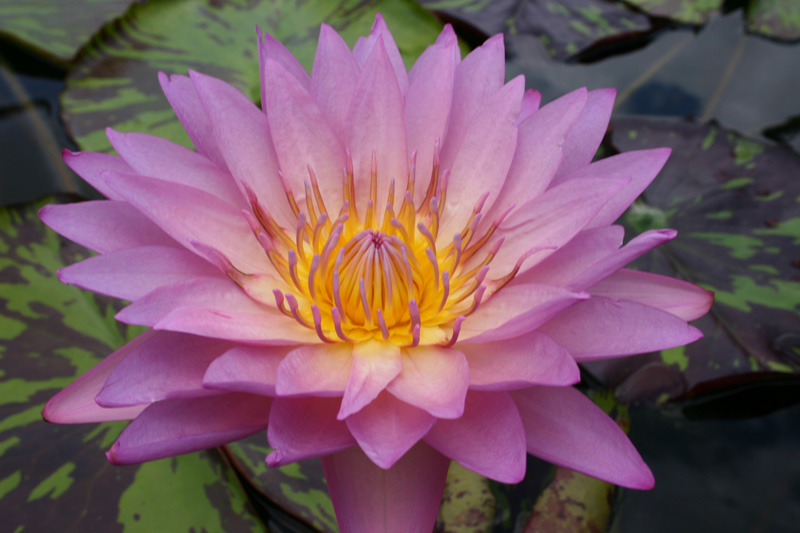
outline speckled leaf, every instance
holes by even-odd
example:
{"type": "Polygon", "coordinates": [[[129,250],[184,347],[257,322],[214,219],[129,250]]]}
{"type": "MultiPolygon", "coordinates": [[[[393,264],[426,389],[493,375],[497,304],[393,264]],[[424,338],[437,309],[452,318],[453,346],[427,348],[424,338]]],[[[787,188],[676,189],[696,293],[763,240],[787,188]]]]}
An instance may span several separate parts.
{"type": "Polygon", "coordinates": [[[725,0],[624,0],[628,3],[653,16],[668,18],[677,22],[685,24],[700,25],[705,24],[711,16],[720,12],[725,0]]]}
{"type": "Polygon", "coordinates": [[[621,398],[663,400],[714,391],[749,382],[758,382],[782,375],[800,373],[800,193],[800,156],[786,148],[753,141],[715,125],[700,125],[684,121],[629,119],[613,121],[612,145],[622,151],[663,146],[673,147],[672,155],[663,171],[623,219],[638,232],[649,227],[670,227],[679,230],[678,238],[634,263],[636,268],[683,278],[716,292],[716,301],[710,313],[696,322],[706,337],[690,345],[645,356],[619,359],[590,365],[591,371],[616,387],[621,398]]]}
{"type": "Polygon", "coordinates": [[[491,490],[489,480],[483,476],[465,468],[453,460],[449,469],[438,520],[440,526],[437,530],[443,533],[488,533],[493,531],[496,511],[496,499],[491,490]]]}
{"type": "Polygon", "coordinates": [[[123,14],[130,5],[139,0],[24,0],[0,0],[0,32],[59,61],[69,61],[87,40],[106,23],[123,14]]]}
{"type": "Polygon", "coordinates": [[[157,78],[157,71],[185,74],[191,69],[220,78],[236,86],[256,102],[259,97],[256,24],[285,44],[309,71],[312,63],[320,24],[324,21],[334,27],[352,45],[357,37],[368,32],[376,11],[383,14],[408,63],[419,55],[436,37],[442,26],[437,20],[412,0],[312,0],[308,1],[292,0],[151,0],[145,4],[134,6],[119,23],[105,27],[100,36],[83,49],[67,79],[67,87],[62,100],[67,128],[83,150],[102,151],[111,150],[104,133],[106,127],[154,134],[191,146],[162,93],[157,78]]]}
{"type": "Polygon", "coordinates": [[[462,20],[478,28],[488,35],[503,32],[513,41],[514,36],[529,34],[539,38],[547,50],[556,59],[563,60],[591,47],[600,41],[621,38],[627,35],[648,31],[651,27],[646,17],[630,10],[621,4],[598,0],[534,0],[523,2],[515,0],[498,0],[490,2],[483,0],[420,0],[425,7],[442,13],[449,17],[462,20]]]}
{"type": "Polygon", "coordinates": [[[800,3],[795,0],[749,0],[746,10],[746,18],[748,31],[776,39],[790,41],[800,39],[800,3]]]}
{"type": "Polygon", "coordinates": [[[104,455],[125,423],[65,426],[44,423],[40,413],[46,401],[136,332],[120,330],[113,318],[114,308],[90,294],[58,282],[54,271],[87,252],[62,240],[37,219],[38,205],[20,210],[0,209],[0,458],[0,512],[4,531],[190,531],[260,531],[261,525],[251,512],[243,492],[216,452],[194,454],[132,467],[111,467],[104,455]]]}

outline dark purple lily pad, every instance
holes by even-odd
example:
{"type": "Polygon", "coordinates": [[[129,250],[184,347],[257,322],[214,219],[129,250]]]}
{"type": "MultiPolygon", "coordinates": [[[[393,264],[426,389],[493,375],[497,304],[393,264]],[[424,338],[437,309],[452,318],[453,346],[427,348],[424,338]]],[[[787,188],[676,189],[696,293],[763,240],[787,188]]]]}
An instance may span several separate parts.
{"type": "Polygon", "coordinates": [[[714,124],[704,125],[683,121],[630,118],[613,121],[611,143],[620,151],[666,146],[674,148],[666,167],[622,220],[636,232],[655,227],[669,227],[679,230],[678,238],[635,262],[632,267],[682,278],[717,292],[711,312],[696,322],[706,337],[690,345],[643,356],[619,359],[587,365],[591,372],[618,390],[618,395],[626,399],[666,400],[728,390],[733,387],[800,374],[800,188],[800,156],[787,148],[751,140],[714,124]]]}

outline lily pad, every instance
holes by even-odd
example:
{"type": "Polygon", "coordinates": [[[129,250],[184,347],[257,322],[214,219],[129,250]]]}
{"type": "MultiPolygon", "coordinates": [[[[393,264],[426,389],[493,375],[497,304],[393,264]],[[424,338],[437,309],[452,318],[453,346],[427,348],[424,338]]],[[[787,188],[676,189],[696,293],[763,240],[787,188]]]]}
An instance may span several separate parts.
{"type": "Polygon", "coordinates": [[[707,23],[710,17],[721,12],[725,0],[624,0],[629,4],[652,16],[667,18],[683,24],[700,25],[707,23]]]}
{"type": "Polygon", "coordinates": [[[730,390],[734,387],[800,374],[800,179],[800,157],[790,149],[752,140],[714,124],[703,125],[685,121],[627,118],[613,121],[611,143],[620,151],[666,146],[673,147],[672,156],[662,172],[623,218],[634,233],[650,228],[669,227],[679,231],[677,238],[634,263],[633,268],[680,277],[716,292],[716,301],[709,313],[695,323],[706,336],[693,344],[648,355],[590,364],[587,368],[605,382],[618,387],[618,395],[627,399],[667,400],[730,390]]]}
{"type": "Polygon", "coordinates": [[[794,0],[749,0],[746,10],[746,18],[748,31],[779,40],[792,41],[800,39],[800,3],[794,0]]]}
{"type": "Polygon", "coordinates": [[[87,40],[106,23],[121,15],[137,0],[72,0],[68,2],[61,0],[0,0],[0,33],[8,36],[60,62],[69,61],[87,40]]]}
{"type": "Polygon", "coordinates": [[[67,87],[62,97],[63,115],[69,132],[83,150],[110,151],[104,128],[150,133],[190,146],[189,141],[162,93],[157,78],[158,71],[185,74],[191,69],[220,78],[236,86],[256,102],[260,97],[257,51],[256,24],[286,45],[309,71],[313,60],[320,23],[326,22],[340,32],[350,45],[368,30],[377,11],[382,13],[400,46],[407,64],[418,56],[438,35],[442,24],[412,0],[341,0],[337,2],[289,0],[152,0],[142,5],[135,5],[118,23],[108,26],[82,50],[67,78],[67,87]]]}
{"type": "Polygon", "coordinates": [[[500,0],[489,2],[482,0],[421,0],[422,4],[429,9],[442,13],[448,17],[463,21],[479,29],[487,35],[504,32],[512,45],[516,36],[531,35],[539,39],[553,58],[563,60],[576,55],[602,41],[621,38],[650,30],[648,18],[630,10],[622,4],[598,0],[537,0],[522,2],[514,0],[500,0]]]}
{"type": "Polygon", "coordinates": [[[54,271],[89,252],[67,243],[39,222],[36,205],[21,209],[0,209],[0,458],[0,508],[6,531],[183,531],[196,530],[259,531],[262,527],[251,511],[243,492],[216,452],[199,453],[131,467],[110,466],[104,455],[125,423],[67,426],[44,423],[40,413],[46,401],[136,332],[121,330],[113,318],[114,308],[90,294],[59,282],[54,271]]]}

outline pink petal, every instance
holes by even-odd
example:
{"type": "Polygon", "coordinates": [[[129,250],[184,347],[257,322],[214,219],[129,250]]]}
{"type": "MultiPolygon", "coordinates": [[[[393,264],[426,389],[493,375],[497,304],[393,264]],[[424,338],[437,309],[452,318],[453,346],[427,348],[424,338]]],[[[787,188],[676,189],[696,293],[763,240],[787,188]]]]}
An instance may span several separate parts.
{"type": "Polygon", "coordinates": [[[423,443],[419,443],[401,458],[391,469],[385,470],[375,465],[357,446],[322,458],[323,468],[340,529],[349,533],[413,533],[433,530],[440,505],[450,461],[423,443]]]}
{"type": "Polygon", "coordinates": [[[61,235],[98,253],[106,253],[129,248],[152,245],[177,246],[176,242],[135,208],[126,202],[101,200],[61,205],[46,205],[38,213],[44,223],[61,235]]]}
{"type": "Polygon", "coordinates": [[[524,92],[520,113],[515,125],[519,125],[538,110],[541,102],[541,93],[533,89],[529,89],[524,92]]]}
{"type": "Polygon", "coordinates": [[[323,22],[320,29],[319,40],[313,65],[310,92],[321,111],[327,119],[337,138],[346,139],[346,131],[347,117],[360,70],[348,46],[335,30],[323,22]]]}
{"type": "Polygon", "coordinates": [[[202,379],[202,385],[207,388],[274,396],[278,369],[280,363],[292,347],[280,346],[238,346],[229,350],[213,361],[208,367],[202,379]]]}
{"type": "Polygon", "coordinates": [[[557,177],[589,164],[594,157],[606,132],[611,115],[616,95],[616,89],[610,88],[591,90],[587,96],[586,105],[563,143],[564,159],[558,170],[557,177]]]}
{"type": "Polygon", "coordinates": [[[127,300],[135,300],[159,287],[192,278],[219,275],[217,268],[186,250],[172,246],[142,246],[108,253],[104,255],[93,257],[59,270],[59,279],[64,283],[71,284],[95,292],[127,300]]]}
{"type": "Polygon", "coordinates": [[[227,165],[214,136],[212,125],[203,107],[197,91],[189,77],[181,75],[169,76],[159,71],[159,82],[170,104],[193,144],[198,152],[206,157],[222,169],[227,169],[227,165]]]}
{"type": "Polygon", "coordinates": [[[268,75],[264,69],[264,63],[268,60],[275,61],[281,64],[284,70],[291,74],[307,91],[310,87],[311,81],[309,76],[305,69],[290,51],[278,40],[268,33],[262,34],[260,28],[256,27],[259,39],[259,61],[261,76],[262,98],[262,104],[264,100],[264,92],[268,75]]]}
{"type": "Polygon", "coordinates": [[[167,332],[158,332],[134,350],[111,372],[102,389],[95,399],[98,404],[105,407],[120,407],[143,404],[170,398],[202,396],[218,393],[202,388],[201,382],[206,369],[211,362],[231,347],[230,343],[208,338],[167,332]]]}
{"type": "MultiPolygon", "coordinates": [[[[440,234],[443,240],[450,241],[455,233],[462,230],[472,213],[475,201],[485,192],[499,190],[505,181],[516,149],[517,128],[514,124],[519,113],[524,89],[524,77],[518,76],[488,98],[468,126],[469,130],[464,135],[457,153],[451,161],[442,160],[443,167],[452,169],[448,187],[440,234]]],[[[493,194],[490,201],[494,201],[493,194]]]]}
{"type": "Polygon", "coordinates": [[[132,172],[130,166],[120,157],[107,154],[88,152],[72,152],[64,148],[62,151],[62,158],[67,165],[82,178],[98,191],[111,200],[117,200],[121,199],[105,182],[101,176],[102,172],[110,170],[121,172],[132,172]]]}
{"type": "Polygon", "coordinates": [[[374,400],[378,395],[402,370],[402,364],[400,348],[392,344],[375,341],[368,341],[353,346],[352,357],[352,365],[338,416],[340,420],[352,415],[374,400]]]}
{"type": "Polygon", "coordinates": [[[458,344],[459,348],[463,351],[469,364],[469,385],[471,390],[510,390],[529,387],[533,385],[570,385],[580,381],[580,370],[569,352],[545,335],[536,331],[512,339],[486,344],[458,344]]]}
{"type": "Polygon", "coordinates": [[[545,460],[621,486],[639,489],[651,489],[654,485],[654,479],[651,472],[625,434],[614,421],[590,400],[578,391],[570,387],[534,387],[512,393],[525,427],[528,452],[545,460]]]}
{"type": "Polygon", "coordinates": [[[461,54],[457,44],[457,36],[450,23],[445,25],[434,43],[428,46],[424,52],[420,55],[409,70],[408,74],[409,82],[409,86],[415,83],[416,79],[421,77],[423,72],[428,70],[427,67],[428,62],[438,55],[438,52],[443,49],[449,50],[452,56],[453,65],[457,66],[461,59],[461,54]]]}
{"type": "Polygon", "coordinates": [[[388,385],[387,390],[393,395],[408,404],[421,408],[437,418],[458,418],[463,414],[465,398],[470,379],[467,361],[463,353],[457,350],[433,346],[420,346],[413,348],[402,350],[402,362],[403,368],[399,375],[388,385]]]}
{"type": "Polygon", "coordinates": [[[276,383],[276,393],[280,396],[308,395],[312,394],[316,396],[340,396],[344,394],[352,365],[352,347],[348,344],[336,344],[332,345],[322,344],[313,346],[302,346],[290,352],[278,367],[276,383]]]}
{"type": "Polygon", "coordinates": [[[267,428],[269,410],[272,399],[267,397],[240,393],[232,393],[217,396],[200,398],[184,398],[160,401],[149,406],[125,429],[106,455],[112,464],[134,464],[206,449],[238,440],[267,428]]]}
{"type": "Polygon", "coordinates": [[[525,433],[517,408],[509,394],[505,392],[490,392],[470,391],[467,397],[464,415],[460,419],[438,421],[423,440],[444,455],[453,459],[463,466],[480,474],[503,483],[517,483],[524,478],[526,466],[525,433]]]}
{"type": "Polygon", "coordinates": [[[709,310],[714,299],[714,293],[690,283],[677,279],[656,274],[623,269],[618,271],[592,287],[589,292],[594,296],[603,296],[616,300],[627,300],[640,303],[666,311],[684,320],[693,320],[706,314],[709,310]]]}
{"type": "Polygon", "coordinates": [[[396,81],[402,95],[405,94],[408,88],[408,78],[404,63],[398,48],[381,14],[377,13],[375,19],[375,21],[368,37],[358,39],[353,50],[353,55],[360,68],[365,69],[371,55],[374,51],[380,41],[382,41],[396,81]]]}
{"type": "MultiPolygon", "coordinates": [[[[109,140],[114,148],[131,168],[133,172],[117,172],[124,174],[136,174],[180,184],[204,191],[240,209],[247,206],[245,199],[234,182],[232,176],[205,157],[193,151],[162,138],[140,133],[121,133],[109,128],[106,131],[109,140]]],[[[107,171],[117,171],[114,167],[107,171]]]]}
{"type": "Polygon", "coordinates": [[[688,344],[702,337],[701,332],[681,319],[664,311],[638,303],[626,301],[615,301],[602,297],[593,297],[564,311],[539,329],[568,350],[577,361],[592,360],[651,352],[688,344]]]}
{"type": "Polygon", "coordinates": [[[273,402],[270,414],[268,433],[269,444],[275,450],[266,457],[267,464],[271,467],[282,466],[296,461],[337,452],[352,446],[356,442],[344,421],[337,420],[336,416],[340,402],[336,399],[313,397],[301,398],[276,398],[273,402]]]}
{"type": "Polygon", "coordinates": [[[403,114],[403,98],[392,73],[392,67],[381,37],[364,65],[355,90],[348,116],[347,143],[352,155],[355,172],[355,183],[358,194],[358,209],[363,212],[366,208],[370,186],[370,173],[373,150],[377,157],[378,183],[376,213],[380,216],[387,200],[390,179],[395,179],[395,191],[404,191],[407,185],[408,169],[405,129],[403,114]]]}
{"type": "Polygon", "coordinates": [[[130,354],[155,334],[152,330],[148,330],[108,356],[48,401],[42,412],[43,417],[47,422],[65,424],[112,421],[119,420],[130,420],[134,418],[145,409],[146,405],[117,408],[105,408],[100,406],[95,402],[95,398],[102,388],[111,372],[130,354]]]}
{"type": "Polygon", "coordinates": [[[226,256],[241,270],[247,272],[272,271],[269,261],[239,209],[203,191],[182,185],[152,178],[113,173],[106,173],[106,179],[110,186],[176,240],[188,247],[191,241],[197,241],[214,247],[226,256]]]}
{"type": "Polygon", "coordinates": [[[307,90],[278,61],[267,59],[264,64],[265,75],[264,86],[266,93],[262,105],[267,113],[278,160],[284,176],[293,191],[301,193],[304,189],[304,182],[309,180],[308,165],[312,167],[317,177],[324,200],[329,209],[338,209],[342,201],[342,169],[346,164],[345,151],[333,130],[329,127],[326,119],[307,90]]]}
{"type": "Polygon", "coordinates": [[[375,400],[356,413],[346,419],[347,426],[363,451],[375,464],[384,469],[390,468],[429,431],[436,419],[423,410],[407,404],[383,390],[375,400]]]}
{"type": "Polygon", "coordinates": [[[459,338],[459,342],[484,343],[516,337],[537,328],[541,324],[545,322],[567,307],[587,298],[588,294],[574,292],[554,286],[531,283],[517,285],[492,295],[488,301],[481,304],[476,312],[463,323],[459,338]]]}
{"type": "Polygon", "coordinates": [[[205,110],[212,124],[214,134],[218,144],[233,177],[260,195],[259,199],[269,213],[277,219],[279,223],[286,224],[296,220],[290,206],[282,192],[285,188],[278,174],[280,170],[274,148],[267,117],[251,101],[235,88],[220,80],[191,71],[191,78],[197,90],[205,110]]]}

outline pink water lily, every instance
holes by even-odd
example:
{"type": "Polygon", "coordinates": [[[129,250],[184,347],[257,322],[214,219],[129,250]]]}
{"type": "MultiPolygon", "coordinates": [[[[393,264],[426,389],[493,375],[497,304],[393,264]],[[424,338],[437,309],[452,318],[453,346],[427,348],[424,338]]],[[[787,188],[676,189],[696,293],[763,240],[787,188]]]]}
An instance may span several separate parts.
{"type": "Polygon", "coordinates": [[[497,35],[461,60],[455,34],[448,25],[407,73],[392,35],[379,15],[368,37],[359,39],[352,51],[332,28],[322,25],[311,77],[281,44],[268,35],[260,36],[261,110],[228,83],[199,73],[159,77],[163,90],[197,151],[150,135],[107,131],[117,155],[64,152],[67,164],[109,199],[43,208],[41,218],[58,232],[100,254],[59,271],[61,281],[132,302],[116,318],[151,329],[115,352],[51,400],[43,411],[47,421],[63,423],[133,420],[107,454],[112,464],[136,463],[218,446],[265,430],[272,451],[265,460],[273,467],[320,455],[342,531],[431,531],[451,459],[498,482],[515,483],[525,477],[526,453],[626,487],[652,488],[653,476],[620,427],[572,386],[580,379],[577,363],[664,349],[690,343],[702,335],[686,322],[707,312],[712,294],[686,282],[623,268],[628,262],[676,236],[673,230],[648,231],[622,246],[623,229],[613,223],[659,172],[670,152],[664,149],[629,152],[591,163],[606,129],[615,91],[579,89],[539,108],[540,94],[525,90],[522,76],[505,83],[503,39],[497,35]]]}

